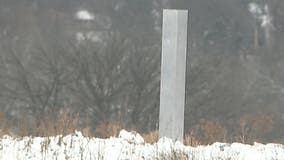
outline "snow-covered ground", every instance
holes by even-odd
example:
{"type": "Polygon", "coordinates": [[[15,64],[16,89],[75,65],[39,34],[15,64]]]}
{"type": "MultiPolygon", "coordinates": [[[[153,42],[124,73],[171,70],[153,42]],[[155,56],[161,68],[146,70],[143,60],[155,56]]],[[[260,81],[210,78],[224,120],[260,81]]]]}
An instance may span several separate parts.
{"type": "Polygon", "coordinates": [[[145,144],[143,139],[139,134],[122,130],[118,138],[101,139],[84,137],[79,131],[74,134],[65,136],[47,137],[33,137],[13,138],[9,136],[4,136],[0,141],[0,160],[51,160],[114,160],[149,160],[156,159],[160,160],[175,159],[179,159],[183,160],[187,159],[192,160],[284,160],[284,146],[280,144],[267,144],[265,145],[256,143],[252,146],[238,143],[229,144],[223,143],[217,143],[207,146],[192,147],[186,146],[178,142],[174,142],[170,139],[166,138],[161,138],[156,144],[145,144]]]}

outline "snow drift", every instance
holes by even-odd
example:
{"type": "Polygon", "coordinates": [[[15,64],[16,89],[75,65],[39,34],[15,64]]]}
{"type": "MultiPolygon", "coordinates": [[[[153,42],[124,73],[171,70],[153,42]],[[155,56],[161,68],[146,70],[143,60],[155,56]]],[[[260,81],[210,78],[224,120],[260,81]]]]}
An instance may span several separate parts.
{"type": "Polygon", "coordinates": [[[112,137],[108,139],[89,138],[83,136],[79,131],[72,135],[51,137],[31,137],[15,138],[8,136],[4,136],[0,141],[0,159],[4,160],[8,159],[19,160],[27,159],[32,160],[41,160],[45,159],[52,160],[58,159],[63,160],[117,160],[115,159],[123,160],[127,159],[131,160],[174,159],[205,160],[284,160],[284,146],[280,144],[267,144],[265,145],[256,143],[252,146],[238,143],[229,144],[225,143],[215,143],[211,145],[194,147],[185,146],[179,142],[174,142],[170,139],[166,138],[162,138],[156,143],[152,145],[144,143],[144,139],[138,134],[134,132],[129,132],[122,130],[117,138],[112,137]]]}

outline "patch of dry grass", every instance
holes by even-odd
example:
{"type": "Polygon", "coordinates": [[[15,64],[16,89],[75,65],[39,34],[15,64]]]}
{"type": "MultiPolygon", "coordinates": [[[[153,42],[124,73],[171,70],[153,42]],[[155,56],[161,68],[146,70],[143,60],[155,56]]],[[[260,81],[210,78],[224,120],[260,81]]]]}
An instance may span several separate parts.
{"type": "Polygon", "coordinates": [[[97,126],[95,131],[95,135],[101,138],[117,137],[119,134],[120,130],[122,130],[124,128],[122,124],[119,122],[111,121],[107,121],[109,122],[100,122],[98,126],[97,126]]]}
{"type": "Polygon", "coordinates": [[[154,130],[146,134],[147,133],[142,134],[142,138],[143,137],[145,142],[148,143],[152,144],[157,142],[159,138],[159,134],[157,129],[155,130],[154,130]]]}
{"type": "Polygon", "coordinates": [[[42,117],[35,129],[35,134],[38,136],[48,136],[61,135],[65,135],[76,132],[74,131],[79,128],[78,124],[79,120],[79,114],[74,113],[68,110],[60,112],[59,113],[55,115],[53,114],[48,114],[42,117]]]}
{"type": "MultiPolygon", "coordinates": [[[[266,114],[245,114],[237,121],[233,131],[227,132],[227,128],[220,121],[214,120],[208,120],[202,119],[185,134],[184,140],[184,144],[190,146],[207,145],[216,142],[231,142],[252,143],[255,141],[263,143],[262,139],[265,139],[265,136],[269,135],[275,131],[276,123],[275,116],[266,114]]],[[[98,137],[102,138],[117,137],[120,131],[125,128],[120,122],[116,121],[100,122],[94,131],[91,126],[79,126],[79,114],[76,113],[69,110],[64,110],[56,114],[45,114],[38,122],[33,125],[30,124],[24,119],[18,122],[18,130],[12,129],[13,125],[6,117],[4,113],[0,112],[0,136],[6,135],[19,136],[45,136],[64,135],[73,133],[77,130],[81,131],[84,136],[89,137],[98,137]]],[[[157,129],[150,132],[141,134],[146,143],[152,144],[157,142],[159,138],[159,134],[157,129]]],[[[268,142],[280,143],[284,143],[284,138],[280,136],[268,142]]]]}
{"type": "Polygon", "coordinates": [[[195,147],[201,145],[202,143],[190,133],[188,134],[186,134],[184,138],[184,145],[188,146],[192,146],[195,147]]]}
{"type": "Polygon", "coordinates": [[[254,143],[252,142],[257,141],[261,142],[261,141],[265,135],[271,133],[275,127],[275,123],[274,116],[269,114],[246,114],[241,117],[240,118],[239,123],[239,127],[240,133],[239,131],[240,136],[239,138],[242,143],[254,143]]]}

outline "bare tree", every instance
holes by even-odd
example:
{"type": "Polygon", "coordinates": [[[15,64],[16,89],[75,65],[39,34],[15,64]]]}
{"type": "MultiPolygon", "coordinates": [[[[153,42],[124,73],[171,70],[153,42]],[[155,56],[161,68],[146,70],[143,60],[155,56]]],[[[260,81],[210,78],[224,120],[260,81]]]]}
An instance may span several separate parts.
{"type": "Polygon", "coordinates": [[[157,127],[159,104],[160,67],[160,56],[159,47],[153,46],[133,46],[131,51],[132,53],[130,57],[129,65],[131,82],[132,86],[131,104],[133,107],[131,113],[131,118],[133,125],[144,131],[149,131],[157,127]]]}
{"type": "Polygon", "coordinates": [[[118,119],[117,115],[118,111],[122,106],[124,98],[128,90],[129,85],[127,77],[127,69],[126,62],[128,58],[128,53],[126,49],[128,41],[120,36],[116,33],[111,33],[108,38],[106,42],[99,47],[94,49],[90,46],[86,46],[82,49],[77,50],[76,55],[77,56],[76,61],[79,71],[78,80],[75,87],[73,89],[75,94],[79,97],[81,105],[85,106],[93,120],[94,124],[100,121],[107,121],[113,119],[118,119]]]}

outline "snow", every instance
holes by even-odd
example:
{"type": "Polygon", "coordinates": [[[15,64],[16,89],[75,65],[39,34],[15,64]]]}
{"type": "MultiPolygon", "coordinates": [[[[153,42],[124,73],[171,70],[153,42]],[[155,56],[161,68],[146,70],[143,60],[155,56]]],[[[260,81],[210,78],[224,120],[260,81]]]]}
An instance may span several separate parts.
{"type": "Polygon", "coordinates": [[[250,3],[248,7],[250,8],[248,8],[251,13],[257,17],[257,16],[262,14],[262,10],[260,6],[256,3],[252,3],[254,2],[250,3]]]}
{"type": "Polygon", "coordinates": [[[102,42],[102,38],[100,37],[101,35],[100,33],[92,31],[88,31],[90,32],[77,32],[75,36],[76,36],[76,39],[80,44],[82,41],[89,40],[93,42],[102,42]]]}
{"type": "Polygon", "coordinates": [[[88,11],[84,9],[82,10],[77,11],[76,16],[75,17],[80,20],[82,20],[89,21],[94,20],[94,15],[88,11]]]}
{"type": "Polygon", "coordinates": [[[36,160],[45,160],[43,159],[53,160],[57,159],[64,160],[80,160],[84,159],[93,160],[110,160],[139,159],[149,160],[156,159],[161,159],[165,160],[170,159],[210,160],[273,160],[284,160],[284,146],[280,144],[265,144],[256,143],[253,145],[249,145],[238,143],[229,144],[217,142],[211,145],[194,147],[186,146],[179,142],[175,142],[170,139],[165,137],[161,138],[158,142],[152,145],[145,143],[143,138],[138,133],[122,130],[120,133],[118,138],[112,137],[107,139],[91,138],[85,137],[79,132],[65,136],[60,135],[53,137],[29,137],[17,138],[9,136],[4,136],[0,141],[0,159],[6,160],[7,159],[19,160],[23,159],[36,160]]]}
{"type": "Polygon", "coordinates": [[[129,143],[140,144],[144,144],[144,140],[141,135],[140,135],[137,133],[133,131],[132,132],[128,132],[125,130],[121,130],[118,137],[121,139],[122,139],[128,142],[129,143]]]}
{"type": "Polygon", "coordinates": [[[267,15],[264,15],[260,17],[261,21],[261,27],[265,27],[263,28],[268,27],[272,26],[270,27],[274,26],[272,24],[272,20],[271,16],[267,15]]]}
{"type": "Polygon", "coordinates": [[[266,4],[262,7],[256,3],[252,2],[253,3],[249,3],[248,8],[249,11],[254,17],[256,19],[260,22],[260,26],[264,28],[268,28],[273,29],[274,27],[272,22],[272,18],[269,12],[269,8],[267,4],[266,4]]]}

